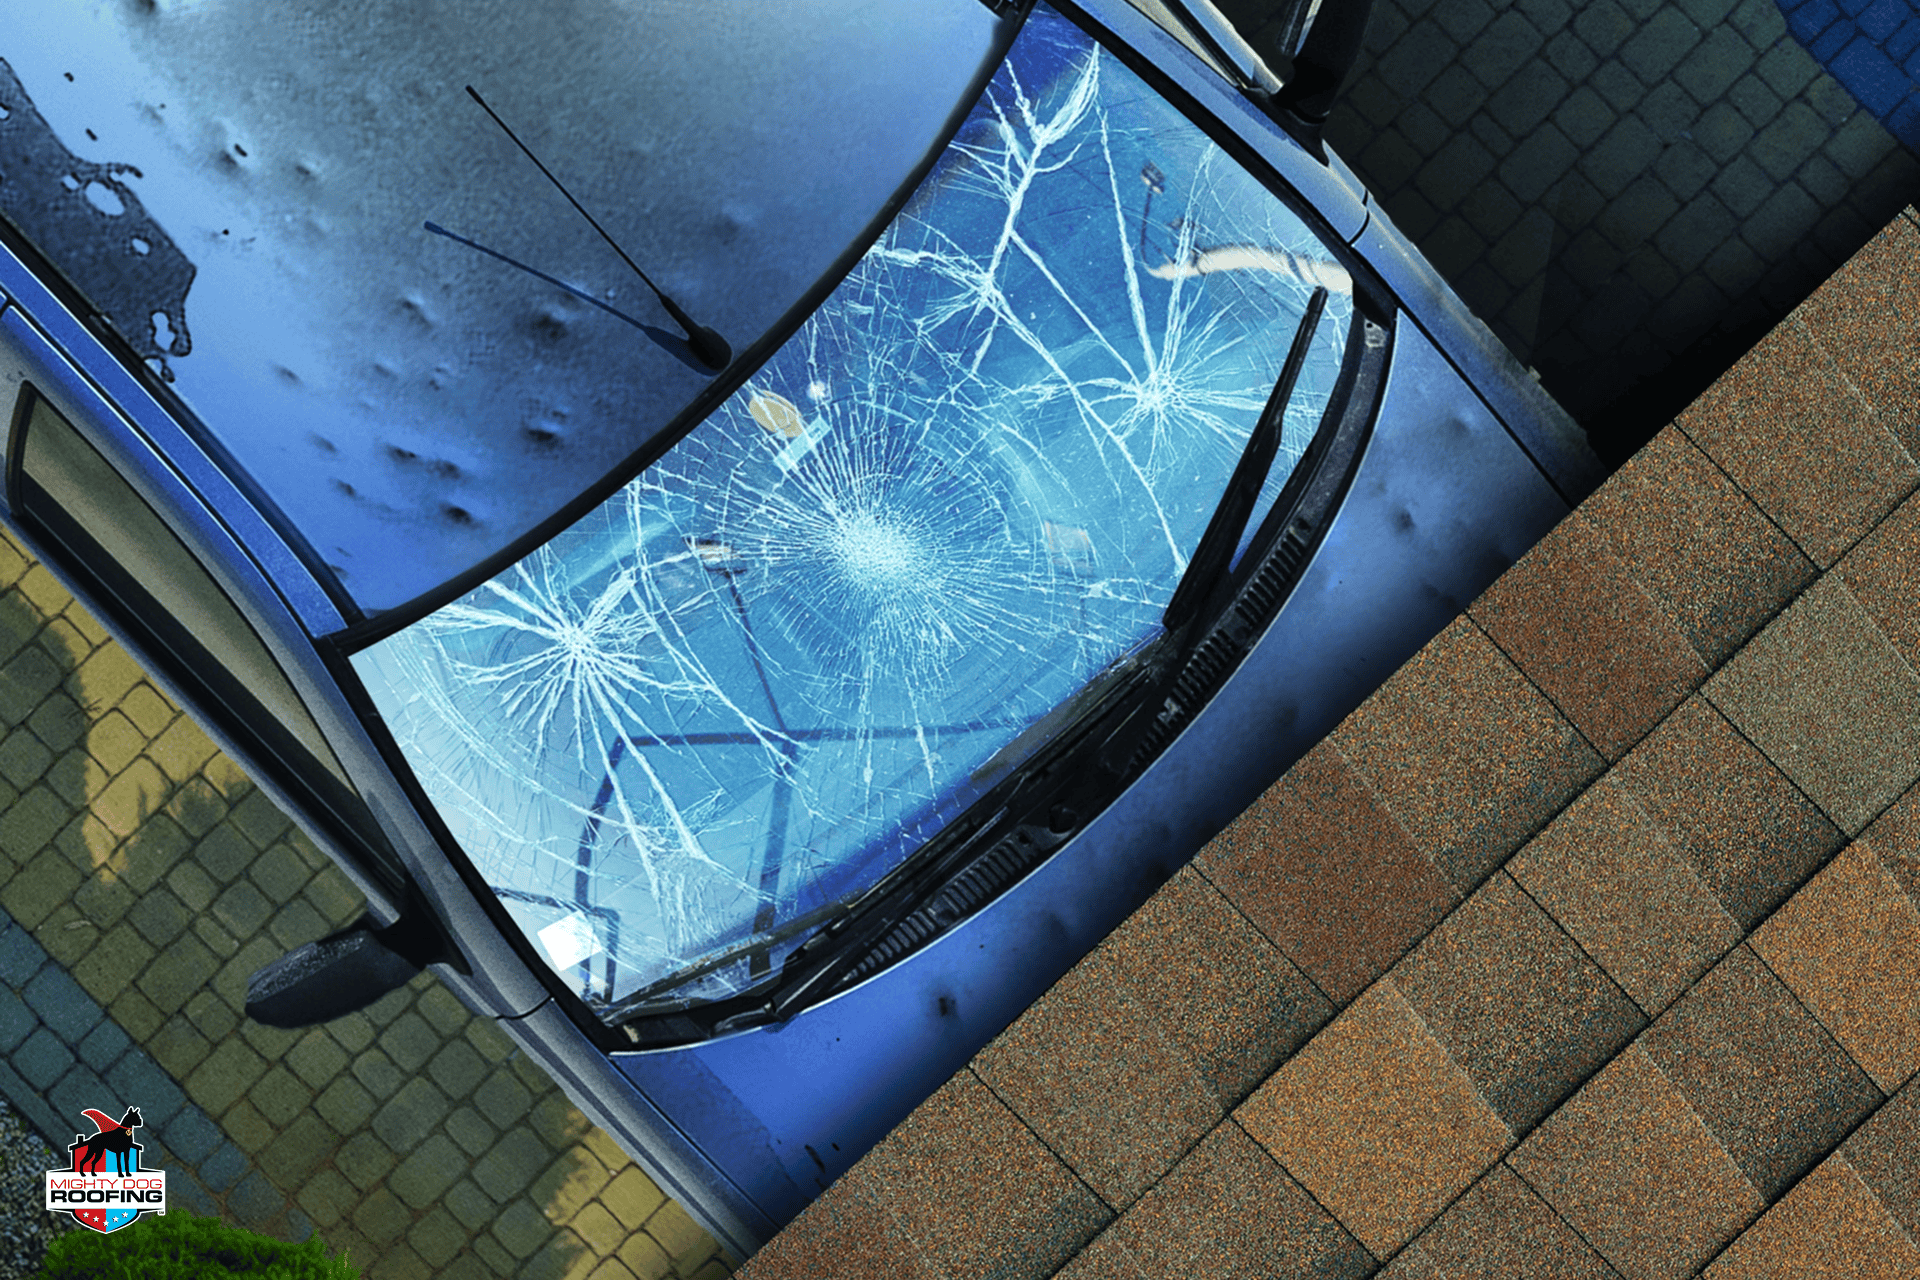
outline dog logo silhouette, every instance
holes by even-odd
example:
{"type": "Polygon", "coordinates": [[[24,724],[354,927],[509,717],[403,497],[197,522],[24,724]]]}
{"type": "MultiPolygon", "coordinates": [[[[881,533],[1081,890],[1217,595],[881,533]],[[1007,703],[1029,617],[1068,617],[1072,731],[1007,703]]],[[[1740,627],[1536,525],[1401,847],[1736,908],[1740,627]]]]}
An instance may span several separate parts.
{"type": "Polygon", "coordinates": [[[141,1167],[142,1145],[134,1140],[135,1131],[144,1126],[144,1118],[138,1106],[128,1106],[118,1121],[106,1112],[89,1108],[81,1111],[97,1131],[90,1137],[78,1133],[68,1149],[71,1161],[70,1169],[49,1171],[46,1176],[47,1210],[68,1213],[82,1225],[104,1233],[119,1229],[147,1212],[165,1212],[164,1172],[141,1167]]]}

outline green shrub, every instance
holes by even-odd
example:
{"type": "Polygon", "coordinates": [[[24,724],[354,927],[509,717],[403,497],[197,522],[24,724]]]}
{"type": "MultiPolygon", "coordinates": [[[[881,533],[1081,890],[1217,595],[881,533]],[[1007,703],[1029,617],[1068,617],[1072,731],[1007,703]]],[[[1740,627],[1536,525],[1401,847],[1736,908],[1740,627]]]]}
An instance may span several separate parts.
{"type": "Polygon", "coordinates": [[[360,1280],[344,1256],[332,1258],[316,1235],[296,1246],[209,1218],[177,1212],[147,1217],[106,1235],[87,1230],[70,1232],[53,1243],[35,1280],[216,1280],[229,1276],[259,1277],[263,1280],[360,1280]]]}

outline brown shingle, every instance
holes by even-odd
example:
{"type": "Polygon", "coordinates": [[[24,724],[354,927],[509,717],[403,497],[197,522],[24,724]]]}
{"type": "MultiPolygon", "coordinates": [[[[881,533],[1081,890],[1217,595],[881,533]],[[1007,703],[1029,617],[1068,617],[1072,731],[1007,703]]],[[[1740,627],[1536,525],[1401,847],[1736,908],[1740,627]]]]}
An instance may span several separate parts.
{"type": "Polygon", "coordinates": [[[1683,433],[1669,425],[1616,472],[1569,519],[1591,524],[1644,590],[1667,609],[1710,669],[1718,666],[1815,576],[1813,564],[1683,433]]]}
{"type": "Polygon", "coordinates": [[[1331,743],[1323,740],[1197,856],[1193,865],[1336,1002],[1345,1002],[1396,961],[1455,901],[1451,887],[1410,841],[1376,794],[1348,765],[1331,743]]]}
{"type": "Polygon", "coordinates": [[[1675,1088],[1681,1092],[1756,1188],[1770,1200],[1820,1159],[1882,1100],[1880,1092],[1747,946],[1737,947],[1671,1008],[1642,1037],[1641,1044],[1675,1088]]]}
{"type": "MultiPolygon", "coordinates": [[[[1910,665],[1920,669],[1920,493],[1910,497],[1843,557],[1835,569],[1860,605],[1910,665]]],[[[1920,401],[1916,401],[1916,419],[1920,419],[1920,401]]]]}
{"type": "Polygon", "coordinates": [[[961,1071],[942,1086],[841,1179],[883,1204],[892,1220],[891,1243],[896,1251],[909,1241],[927,1273],[941,1277],[992,1275],[1003,1280],[1039,1280],[1052,1274],[1108,1222],[1113,1214],[969,1071],[961,1071]]]}
{"type": "Polygon", "coordinates": [[[1882,864],[1915,903],[1920,906],[1920,786],[1908,790],[1863,833],[1873,844],[1882,864]]]}
{"type": "Polygon", "coordinates": [[[1595,783],[1510,861],[1506,869],[1649,1016],[1659,1013],[1742,937],[1743,931],[1633,793],[1618,785],[1611,775],[1595,783]]]}
{"type": "Polygon", "coordinates": [[[1920,1083],[1910,1082],[1847,1138],[1841,1149],[1871,1191],[1911,1235],[1920,1240],[1920,1083]]]}
{"type": "Polygon", "coordinates": [[[1920,681],[1836,575],[1828,575],[1809,589],[1706,683],[1703,694],[1844,831],[1853,835],[1920,776],[1920,681]]]}
{"type": "Polygon", "coordinates": [[[1618,1280],[1618,1274],[1513,1172],[1501,1162],[1449,1207],[1380,1274],[1379,1280],[1479,1280],[1486,1276],[1504,1280],[1618,1280]]]}
{"type": "Polygon", "coordinates": [[[1905,216],[1894,219],[1796,309],[1837,369],[1859,387],[1885,426],[1901,439],[1910,453],[1920,458],[1920,296],[1920,233],[1911,204],[1905,216]]]}
{"type": "Polygon", "coordinates": [[[1843,842],[1840,831],[1701,696],[1690,698],[1623,759],[1611,777],[1637,797],[1744,929],[1751,929],[1778,903],[1785,900],[1843,842]]]}
{"type": "Polygon", "coordinates": [[[1181,870],[1103,944],[1121,981],[1139,1006],[1151,1010],[1216,1099],[1226,1108],[1236,1105],[1334,1014],[1332,1004],[1238,911],[1191,866],[1181,870]]]}
{"type": "Polygon", "coordinates": [[[1756,1221],[1703,1272],[1703,1280],[1800,1280],[1805,1277],[1844,1277],[1848,1280],[1909,1280],[1920,1273],[1920,1250],[1873,1196],[1843,1156],[1836,1154],[1823,1162],[1756,1221]]]}
{"type": "Polygon", "coordinates": [[[1778,325],[1679,416],[1675,423],[1824,569],[1920,483],[1920,468],[1841,374],[1795,313],[1778,325]]]}
{"type": "MultiPolygon", "coordinates": [[[[1141,1277],[1268,1276],[1283,1280],[1360,1280],[1374,1265],[1367,1252],[1234,1123],[1224,1123],[1202,1140],[1165,1179],[1139,1200],[1102,1236],[1096,1248],[1123,1251],[1141,1277]]],[[[1115,1260],[1102,1260],[1099,1279],[1128,1276],[1115,1260]]]]}
{"type": "Polygon", "coordinates": [[[851,1280],[945,1280],[941,1273],[924,1265],[917,1249],[902,1247],[899,1230],[885,1204],[885,1188],[863,1173],[858,1163],[755,1254],[736,1274],[739,1280],[824,1280],[838,1276],[851,1280]]]}
{"type": "Polygon", "coordinates": [[[1920,912],[1881,863],[1870,840],[1864,838],[1851,844],[1755,932],[1751,946],[1884,1092],[1895,1089],[1920,1067],[1920,912]]]}
{"type": "Polygon", "coordinates": [[[1236,1120],[1377,1257],[1386,1257],[1420,1229],[1499,1157],[1511,1141],[1510,1133],[1388,978],[1376,983],[1273,1075],[1236,1113],[1236,1120]]]}
{"type": "Polygon", "coordinates": [[[1524,1133],[1618,1051],[1646,1022],[1644,1015],[1504,872],[1498,872],[1391,971],[1391,981],[1512,1132],[1524,1133]]]}
{"type": "Polygon", "coordinates": [[[1508,1164],[1575,1230],[1629,1280],[1676,1280],[1691,1273],[1760,1212],[1764,1202],[1685,1100],[1636,1041],[1531,1134],[1508,1158],[1508,1164]]]}
{"type": "Polygon", "coordinates": [[[1591,524],[1568,519],[1551,531],[1469,607],[1468,614],[1608,760],[1616,759],[1705,679],[1708,670],[1671,615],[1649,597],[1591,524]]]}
{"type": "Polygon", "coordinates": [[[1598,755],[1469,618],[1457,618],[1337,727],[1329,739],[1379,793],[1419,848],[1462,893],[1469,892],[1603,769],[1598,755]]]}
{"type": "Polygon", "coordinates": [[[1152,1014],[1132,1001],[1104,953],[1098,950],[1071,971],[974,1058],[973,1071],[1110,1206],[1124,1206],[1174,1164],[1225,1112],[1152,1014]]]}

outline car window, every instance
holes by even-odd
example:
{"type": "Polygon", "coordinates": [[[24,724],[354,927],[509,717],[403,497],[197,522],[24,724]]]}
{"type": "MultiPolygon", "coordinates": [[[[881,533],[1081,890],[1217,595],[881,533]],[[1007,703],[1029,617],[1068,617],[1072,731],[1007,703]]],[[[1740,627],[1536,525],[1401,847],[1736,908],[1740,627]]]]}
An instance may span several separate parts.
{"type": "Polygon", "coordinates": [[[174,671],[240,741],[281,761],[284,783],[323,801],[322,814],[354,830],[357,851],[384,864],[378,870],[394,880],[399,867],[313,717],[257,632],[191,551],[92,444],[29,387],[24,394],[16,494],[22,514],[64,548],[63,565],[90,579],[115,623],[134,634],[159,659],[172,659],[174,671]]]}
{"type": "Polygon", "coordinates": [[[1353,317],[1350,278],[1306,222],[1124,65],[1043,5],[912,202],[813,317],[708,420],[590,515],[471,593],[356,654],[351,662],[444,824],[545,960],[603,1014],[656,987],[682,999],[724,998],[766,975],[824,913],[870,886],[981,795],[988,761],[1042,718],[1160,634],[1160,618],[1272,388],[1314,288],[1332,291],[1284,422],[1284,440],[1262,503],[1270,504],[1316,431],[1337,383],[1353,317]]]}

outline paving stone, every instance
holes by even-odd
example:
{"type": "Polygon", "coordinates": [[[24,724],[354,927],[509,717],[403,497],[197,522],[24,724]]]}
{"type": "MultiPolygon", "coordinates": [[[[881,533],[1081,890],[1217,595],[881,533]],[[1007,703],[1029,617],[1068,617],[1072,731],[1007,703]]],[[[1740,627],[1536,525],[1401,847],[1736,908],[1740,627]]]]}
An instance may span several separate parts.
{"type": "Polygon", "coordinates": [[[1499,179],[1513,195],[1522,202],[1537,201],[1562,178],[1580,157],[1580,149],[1550,121],[1532,131],[1498,167],[1499,179]]]}
{"type": "Polygon", "coordinates": [[[1462,134],[1453,136],[1421,169],[1415,179],[1422,193],[1440,210],[1453,209],[1491,172],[1495,161],[1485,148],[1469,136],[1462,134]]]}
{"type": "Polygon", "coordinates": [[[406,1239],[423,1260],[437,1269],[443,1269],[467,1244],[468,1232],[443,1208],[435,1206],[408,1230],[406,1239]]]}
{"type": "Polygon", "coordinates": [[[238,1015],[213,992],[203,990],[195,995],[182,1010],[198,1030],[210,1040],[216,1041],[227,1038],[238,1030],[239,1022],[238,1015]]]}
{"type": "Polygon", "coordinates": [[[231,1142],[222,1142],[216,1151],[201,1163],[198,1170],[199,1176],[214,1193],[223,1195],[247,1173],[248,1163],[243,1152],[231,1142]]]}
{"type": "Polygon", "coordinates": [[[243,1099],[224,1112],[220,1118],[221,1126],[230,1139],[252,1158],[256,1158],[277,1138],[277,1130],[248,1100],[243,1099]]]}
{"type": "Polygon", "coordinates": [[[371,1050],[355,1057],[350,1068],[355,1078],[375,1097],[383,1100],[392,1097],[407,1079],[407,1075],[379,1050],[371,1050]]]}
{"type": "Polygon", "coordinates": [[[1444,65],[1452,61],[1459,46],[1430,18],[1417,23],[1389,50],[1375,64],[1377,75],[1409,98],[1419,93],[1444,65]]]}
{"type": "Polygon", "coordinates": [[[316,1115],[310,1113],[297,1116],[285,1129],[281,1139],[261,1154],[259,1162],[261,1168],[279,1187],[301,1187],[322,1163],[331,1159],[340,1142],[340,1135],[316,1115]]]}
{"type": "Polygon", "coordinates": [[[1573,20],[1572,29],[1593,52],[1603,58],[1612,55],[1636,30],[1636,23],[1632,15],[1612,0],[1598,0],[1580,6],[1573,20]]]}
{"type": "Polygon", "coordinates": [[[615,1253],[630,1232],[599,1202],[590,1202],[569,1220],[568,1226],[596,1257],[605,1258],[615,1253]]]}
{"type": "Polygon", "coordinates": [[[1389,978],[1376,983],[1286,1063],[1235,1113],[1235,1120],[1377,1257],[1386,1257],[1412,1237],[1502,1155],[1512,1135],[1389,978]]]}
{"type": "Polygon", "coordinates": [[[1920,910],[1878,856],[1875,840],[1865,837],[1849,845],[1754,934],[1752,948],[1884,1092],[1892,1092],[1920,1068],[1920,933],[1920,910]]]}
{"type": "Polygon", "coordinates": [[[372,1131],[397,1152],[413,1151],[445,1117],[450,1107],[445,1096],[425,1078],[414,1077],[407,1080],[389,1102],[374,1115],[371,1124],[372,1131]]]}
{"type": "Polygon", "coordinates": [[[445,1197],[444,1203],[450,1212],[471,1230],[477,1230],[494,1218],[497,1212],[497,1202],[471,1181],[463,1179],[454,1184],[445,1197]]]}
{"type": "Polygon", "coordinates": [[[446,1129],[450,1137],[471,1156],[477,1156],[492,1146],[497,1137],[496,1129],[471,1108],[461,1107],[454,1111],[446,1120],[446,1129]]]}
{"type": "Polygon", "coordinates": [[[1759,1213],[1766,1203],[1638,1042],[1624,1051],[1533,1132],[1508,1158],[1506,1163],[1595,1250],[1626,1277],[1678,1277],[1690,1275],[1759,1213]]]}
{"type": "Polygon", "coordinates": [[[1763,126],[1756,120],[1759,130],[1748,152],[1761,167],[1778,180],[1784,181],[1807,160],[1827,139],[1832,127],[1803,102],[1787,102],[1776,117],[1763,126]]]}
{"type": "Polygon", "coordinates": [[[1599,64],[1599,59],[1585,41],[1572,29],[1559,31],[1546,44],[1544,54],[1550,64],[1571,82],[1577,83],[1585,79],[1599,64]]]}
{"type": "Polygon", "coordinates": [[[1582,172],[1602,193],[1612,197],[1620,195],[1657,157],[1662,147],[1660,138],[1635,116],[1622,116],[1599,142],[1585,150],[1580,162],[1582,172]]]}
{"type": "MultiPolygon", "coordinates": [[[[1770,128],[1780,119],[1784,105],[1782,98],[1752,73],[1740,77],[1721,99],[1730,104],[1757,130],[1770,128]]],[[[1775,152],[1770,158],[1776,163],[1785,158],[1775,152]]],[[[1788,164],[1788,172],[1794,166],[1788,164]]]]}
{"type": "Polygon", "coordinates": [[[1645,1050],[1766,1200],[1775,1199],[1879,1104],[1882,1094],[1747,946],[1737,947],[1657,1021],[1641,1040],[1645,1050]]]}
{"type": "Polygon", "coordinates": [[[1345,1003],[1395,961],[1456,902],[1456,892],[1429,858],[1419,851],[1381,797],[1349,763],[1338,744],[1330,740],[1317,745],[1195,858],[1195,867],[1336,1003],[1345,1003]]]}
{"type": "Polygon", "coordinates": [[[1432,19],[1455,41],[1463,45],[1471,41],[1492,21],[1495,11],[1485,0],[1464,0],[1464,2],[1435,7],[1431,13],[1432,19]]]}
{"type": "Polygon", "coordinates": [[[676,1269],[690,1272],[714,1247],[711,1238],[695,1224],[682,1207],[669,1200],[648,1221],[645,1228],[647,1234],[656,1240],[674,1261],[676,1269]]]}
{"type": "Polygon", "coordinates": [[[116,1063],[122,1054],[131,1047],[131,1041],[123,1030],[104,1017],[81,1041],[78,1046],[81,1058],[103,1070],[116,1063]]]}
{"type": "Polygon", "coordinates": [[[351,1219],[355,1228],[374,1244],[382,1246],[389,1244],[400,1236],[412,1222],[413,1214],[386,1187],[378,1187],[366,1196],[354,1211],[351,1219]]]}
{"type": "Polygon", "coordinates": [[[15,922],[27,928],[36,928],[58,907],[66,903],[82,880],[63,854],[48,848],[0,887],[0,905],[15,922]]]}
{"type": "Polygon", "coordinates": [[[629,1230],[637,1230],[666,1199],[652,1181],[638,1168],[630,1166],[617,1173],[610,1184],[600,1192],[599,1201],[629,1230]]]}
{"type": "Polygon", "coordinates": [[[188,1094],[212,1114],[219,1114],[236,1101],[264,1075],[267,1068],[265,1061],[242,1041],[228,1040],[215,1046],[204,1062],[186,1079],[188,1094]]]}
{"type": "Polygon", "coordinates": [[[1872,1194],[1844,1157],[1837,1155],[1823,1162],[1727,1248],[1702,1275],[1713,1280],[1785,1280],[1789,1277],[1832,1274],[1836,1263],[1858,1280],[1893,1280],[1920,1274],[1920,1249],[1872,1194]]]}
{"type": "Polygon", "coordinates": [[[464,1154],[443,1135],[435,1133],[428,1136],[416,1146],[389,1176],[386,1185],[393,1194],[413,1209],[422,1210],[439,1201],[455,1181],[465,1173],[468,1164],[464,1154]]]}
{"type": "Polygon", "coordinates": [[[1683,138],[1666,147],[1655,162],[1653,171],[1663,185],[1682,201],[1692,200],[1719,174],[1719,166],[1691,139],[1683,138]]]}
{"type": "Polygon", "coordinates": [[[68,973],[56,967],[48,966],[41,969],[23,988],[22,993],[28,1005],[48,1028],[69,1044],[77,1045],[100,1021],[103,1015],[99,1006],[68,973]]]}
{"type": "MultiPolygon", "coordinates": [[[[558,1224],[571,1221],[611,1180],[605,1164],[581,1143],[562,1149],[526,1192],[528,1198],[538,1205],[549,1221],[558,1224]]],[[[624,1164],[627,1158],[621,1152],[620,1159],[624,1164]]]]}
{"type": "Polygon", "coordinates": [[[1545,41],[1542,33],[1517,11],[1511,9],[1499,14],[1459,55],[1459,61],[1492,90],[1503,85],[1540,50],[1545,41]]]}
{"type": "Polygon", "coordinates": [[[1753,47],[1731,27],[1700,23],[1705,32],[1703,38],[1672,71],[1672,79],[1703,104],[1715,101],[1743,74],[1756,66],[1753,47]]]}
{"type": "Polygon", "coordinates": [[[552,1160],[552,1152],[530,1130],[515,1127],[507,1131],[492,1150],[474,1164],[471,1176],[477,1184],[497,1201],[504,1202],[521,1192],[552,1160]]]}
{"type": "Polygon", "coordinates": [[[1595,783],[1508,864],[1507,870],[1649,1016],[1658,1014],[1741,939],[1743,931],[1632,793],[1606,777],[1595,783]]]}
{"type": "Polygon", "coordinates": [[[146,940],[156,947],[166,947],[193,921],[195,912],[166,889],[159,889],[143,895],[129,913],[128,920],[146,940]]]}
{"type": "Polygon", "coordinates": [[[1486,108],[1502,128],[1517,136],[1524,136],[1539,125],[1560,102],[1568,90],[1568,82],[1547,62],[1536,60],[1522,64],[1509,79],[1487,99],[1486,108]]]}
{"type": "Polygon", "coordinates": [[[136,989],[129,988],[109,1002],[109,1015],[134,1038],[144,1044],[166,1022],[166,1017],[136,989]]]}

